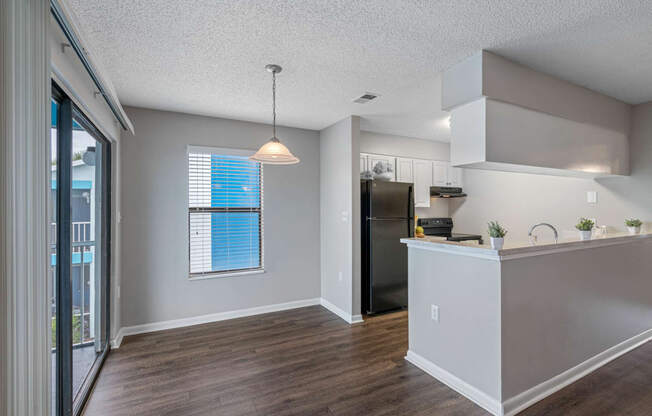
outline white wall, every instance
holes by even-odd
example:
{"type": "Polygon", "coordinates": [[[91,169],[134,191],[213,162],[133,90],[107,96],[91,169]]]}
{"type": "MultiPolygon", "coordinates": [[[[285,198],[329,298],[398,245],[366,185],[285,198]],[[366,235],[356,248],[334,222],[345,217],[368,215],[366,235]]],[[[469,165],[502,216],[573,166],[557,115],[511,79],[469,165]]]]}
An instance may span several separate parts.
{"type": "Polygon", "coordinates": [[[321,297],[342,311],[349,317],[360,314],[360,217],[359,160],[359,118],[352,115],[320,131],[321,252],[321,297]]]}
{"type": "MultiPolygon", "coordinates": [[[[615,230],[624,230],[624,218],[637,217],[646,222],[650,229],[652,220],[652,102],[634,107],[632,117],[632,130],[630,141],[631,158],[630,162],[631,176],[594,179],[586,179],[470,169],[465,169],[464,186],[468,198],[451,201],[451,212],[457,232],[486,234],[486,221],[497,219],[509,230],[508,238],[520,241],[527,239],[527,233],[530,226],[538,222],[550,222],[561,231],[574,232],[573,227],[579,217],[591,217],[615,230]],[[586,191],[598,191],[598,202],[594,206],[586,202],[586,191]]],[[[541,238],[552,238],[546,231],[540,230],[541,238]]]]}
{"type": "Polygon", "coordinates": [[[48,39],[50,48],[51,68],[53,78],[95,125],[108,139],[115,141],[119,139],[121,128],[103,97],[94,95],[97,88],[73,49],[70,47],[62,48],[62,44],[69,42],[52,16],[50,18],[49,35],[48,39]]]}
{"type": "Polygon", "coordinates": [[[131,326],[320,297],[319,150],[319,134],[313,131],[279,127],[279,137],[302,161],[295,166],[264,166],[264,219],[265,273],[253,275],[189,281],[188,272],[187,145],[241,148],[255,150],[270,137],[272,128],[268,125],[137,108],[126,108],[127,113],[136,127],[136,135],[124,133],[121,145],[122,183],[122,326],[131,326]]]}
{"type": "MultiPolygon", "coordinates": [[[[448,143],[394,135],[383,134],[366,131],[360,131],[360,153],[366,153],[379,154],[410,158],[418,158],[445,161],[450,161],[450,144],[448,143]]],[[[440,199],[431,199],[431,205],[427,208],[415,208],[415,214],[419,217],[423,218],[428,217],[449,217],[449,204],[448,200],[440,199]]]]}

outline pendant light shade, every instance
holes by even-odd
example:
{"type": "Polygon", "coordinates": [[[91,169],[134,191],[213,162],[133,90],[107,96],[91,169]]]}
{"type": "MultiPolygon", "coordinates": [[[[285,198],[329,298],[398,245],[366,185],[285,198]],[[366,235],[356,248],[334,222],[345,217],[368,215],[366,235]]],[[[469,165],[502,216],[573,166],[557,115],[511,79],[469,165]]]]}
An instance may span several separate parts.
{"type": "Polygon", "coordinates": [[[273,105],[273,136],[269,141],[259,148],[259,150],[249,159],[251,160],[266,164],[289,165],[299,163],[300,160],[290,152],[288,148],[280,142],[276,135],[276,74],[281,72],[282,68],[278,65],[270,64],[265,67],[267,71],[271,72],[273,81],[272,85],[273,105]]]}
{"type": "Polygon", "coordinates": [[[299,162],[299,159],[290,152],[288,148],[275,137],[273,137],[258,150],[250,159],[256,161],[263,163],[284,165],[287,164],[295,164],[299,162]]]}

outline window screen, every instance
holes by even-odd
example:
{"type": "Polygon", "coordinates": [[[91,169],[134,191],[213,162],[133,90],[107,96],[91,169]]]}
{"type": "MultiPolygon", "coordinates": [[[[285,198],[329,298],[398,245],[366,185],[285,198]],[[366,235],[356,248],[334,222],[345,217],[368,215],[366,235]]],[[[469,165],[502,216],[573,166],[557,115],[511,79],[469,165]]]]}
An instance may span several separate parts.
{"type": "Polygon", "coordinates": [[[262,269],[262,234],[263,230],[262,199],[262,167],[260,163],[251,161],[239,151],[199,148],[190,147],[188,152],[189,202],[189,235],[190,273],[191,277],[211,274],[262,269]]]}

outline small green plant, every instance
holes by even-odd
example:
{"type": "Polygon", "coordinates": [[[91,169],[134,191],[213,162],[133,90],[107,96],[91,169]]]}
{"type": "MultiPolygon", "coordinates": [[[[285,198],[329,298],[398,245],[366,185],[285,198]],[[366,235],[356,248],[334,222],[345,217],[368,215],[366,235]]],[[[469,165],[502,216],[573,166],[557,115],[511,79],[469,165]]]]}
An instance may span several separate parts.
{"type": "Polygon", "coordinates": [[[638,219],[626,219],[625,222],[626,226],[629,227],[639,227],[642,225],[642,221],[638,219]]]}
{"type": "Polygon", "coordinates": [[[488,224],[488,232],[491,238],[503,238],[507,233],[507,231],[496,221],[490,221],[488,224]]]}
{"type": "Polygon", "coordinates": [[[595,223],[591,220],[586,218],[580,218],[578,223],[575,227],[580,231],[591,231],[595,223]]]}

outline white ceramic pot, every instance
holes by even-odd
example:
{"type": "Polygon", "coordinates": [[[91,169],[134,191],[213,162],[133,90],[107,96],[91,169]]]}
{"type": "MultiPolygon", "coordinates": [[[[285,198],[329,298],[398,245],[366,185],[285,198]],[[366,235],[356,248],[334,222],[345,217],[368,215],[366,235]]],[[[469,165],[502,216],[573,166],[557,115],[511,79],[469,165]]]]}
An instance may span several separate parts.
{"type": "Polygon", "coordinates": [[[627,228],[630,235],[635,235],[640,233],[641,227],[642,226],[634,227],[630,227],[628,226],[627,228]]]}
{"type": "Polygon", "coordinates": [[[492,249],[499,250],[500,250],[503,248],[504,242],[504,238],[498,238],[490,237],[491,245],[492,249]]]}
{"type": "Polygon", "coordinates": [[[580,235],[580,240],[584,240],[583,241],[587,240],[591,240],[592,232],[591,230],[587,231],[579,231],[580,235]]]}

